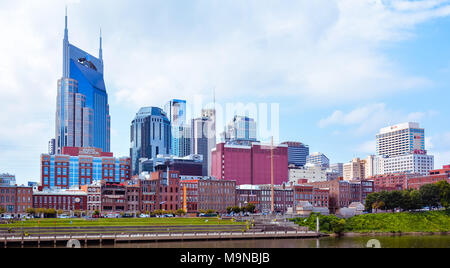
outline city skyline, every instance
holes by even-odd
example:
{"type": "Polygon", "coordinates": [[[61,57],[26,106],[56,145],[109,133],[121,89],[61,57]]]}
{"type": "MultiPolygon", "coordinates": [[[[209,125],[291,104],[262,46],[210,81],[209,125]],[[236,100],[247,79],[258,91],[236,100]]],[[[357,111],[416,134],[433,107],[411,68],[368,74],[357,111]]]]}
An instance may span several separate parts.
{"type": "MultiPolygon", "coordinates": [[[[112,5],[102,1],[69,1],[70,34],[74,43],[90,52],[98,51],[98,25],[104,28],[103,57],[105,64],[105,78],[110,96],[111,130],[111,150],[118,157],[129,155],[129,124],[141,107],[155,106],[163,108],[164,104],[171,99],[186,99],[189,104],[194,102],[193,95],[203,95],[205,102],[212,102],[211,88],[215,88],[218,104],[280,102],[280,141],[297,141],[309,145],[312,151],[321,151],[329,157],[331,163],[346,163],[355,156],[362,157],[375,153],[375,136],[380,128],[404,122],[418,122],[426,131],[425,147],[436,159],[435,168],[448,164],[450,157],[450,127],[444,125],[450,108],[445,106],[448,93],[450,57],[448,48],[449,1],[438,1],[428,5],[422,2],[396,1],[373,4],[364,1],[351,7],[347,1],[336,1],[329,8],[323,0],[313,4],[306,1],[300,1],[293,6],[273,6],[270,1],[227,4],[214,1],[200,5],[201,0],[181,4],[172,1],[144,3],[121,10],[123,4],[112,5]],[[312,14],[326,10],[323,25],[315,25],[312,14]],[[369,30],[350,26],[350,21],[366,20],[369,30]],[[100,5],[106,9],[103,15],[91,16],[100,5]],[[313,57],[305,57],[303,65],[299,63],[303,56],[302,49],[312,53],[313,57]],[[225,11],[237,12],[236,22],[230,22],[231,17],[225,11]],[[264,16],[272,7],[275,15],[265,21],[264,16]],[[144,10],[155,12],[155,17],[144,15],[144,10]],[[300,19],[296,19],[295,10],[300,12],[300,19]],[[381,27],[375,24],[386,18],[381,27]],[[120,17],[122,26],[113,18],[120,17]],[[364,18],[369,11],[376,14],[364,18]],[[296,66],[304,74],[294,72],[296,66]]],[[[3,36],[11,36],[0,48],[8,54],[0,65],[0,94],[2,105],[9,113],[3,113],[0,121],[6,130],[0,136],[0,173],[16,174],[18,183],[25,184],[27,180],[39,181],[39,156],[47,151],[48,140],[54,136],[55,92],[55,81],[60,78],[61,44],[65,3],[46,1],[40,4],[27,1],[0,4],[0,23],[12,26],[0,30],[3,36]],[[10,113],[20,118],[20,124],[11,119],[10,113]]],[[[201,113],[201,106],[194,113],[201,113]]],[[[225,126],[217,125],[218,131],[225,126]]]]}

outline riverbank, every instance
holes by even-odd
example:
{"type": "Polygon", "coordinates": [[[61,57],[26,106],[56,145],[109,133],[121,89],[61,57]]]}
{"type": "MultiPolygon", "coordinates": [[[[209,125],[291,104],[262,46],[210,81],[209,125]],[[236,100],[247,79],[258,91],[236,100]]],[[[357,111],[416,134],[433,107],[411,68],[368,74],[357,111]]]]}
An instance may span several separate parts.
{"type": "Polygon", "coordinates": [[[368,214],[355,216],[351,218],[341,219],[333,215],[328,216],[313,214],[307,218],[297,218],[292,220],[301,226],[306,226],[313,230],[316,226],[316,218],[319,216],[321,232],[330,233],[338,233],[348,235],[364,234],[373,235],[378,234],[382,235],[391,234],[442,234],[440,233],[448,234],[450,231],[450,210],[445,211],[412,212],[392,213],[368,214]]]}

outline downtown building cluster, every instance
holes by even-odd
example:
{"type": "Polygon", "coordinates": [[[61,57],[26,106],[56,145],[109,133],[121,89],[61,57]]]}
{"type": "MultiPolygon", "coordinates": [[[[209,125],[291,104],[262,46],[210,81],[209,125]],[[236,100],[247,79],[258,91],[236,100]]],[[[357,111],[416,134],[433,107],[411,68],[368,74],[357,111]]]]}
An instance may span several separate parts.
{"type": "Polygon", "coordinates": [[[405,123],[383,128],[376,136],[376,155],[371,155],[364,159],[356,158],[348,163],[332,163],[324,153],[310,151],[309,145],[296,141],[289,141],[279,144],[262,144],[257,137],[258,122],[247,116],[236,115],[225,127],[217,143],[216,109],[202,109],[200,117],[188,120],[185,100],[171,99],[163,107],[141,107],[130,124],[130,155],[116,158],[110,150],[111,119],[104,77],[104,67],[101,35],[98,58],[69,43],[66,14],[66,24],[63,42],[63,76],[58,82],[56,107],[55,136],[49,143],[49,152],[41,155],[40,183],[26,186],[17,186],[13,175],[5,174],[0,176],[0,208],[11,214],[26,214],[29,208],[41,208],[68,211],[85,211],[88,215],[96,212],[105,215],[152,213],[158,210],[173,211],[181,210],[194,215],[202,211],[212,210],[223,213],[230,207],[243,207],[254,205],[257,212],[303,213],[308,210],[324,213],[339,213],[340,209],[362,205],[368,194],[376,191],[415,188],[442,180],[450,181],[450,166],[445,166],[440,170],[434,170],[434,157],[427,154],[425,146],[425,130],[419,127],[419,123],[405,123]]]}

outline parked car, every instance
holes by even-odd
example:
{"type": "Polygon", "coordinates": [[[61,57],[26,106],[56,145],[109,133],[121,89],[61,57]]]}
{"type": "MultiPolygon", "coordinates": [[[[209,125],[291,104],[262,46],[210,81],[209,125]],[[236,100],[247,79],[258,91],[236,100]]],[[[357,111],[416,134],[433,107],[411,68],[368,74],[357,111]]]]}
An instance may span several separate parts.
{"type": "Polygon", "coordinates": [[[58,217],[56,218],[63,219],[67,219],[71,218],[67,215],[63,214],[62,215],[58,215],[58,217]]]}
{"type": "Polygon", "coordinates": [[[2,218],[2,219],[7,220],[13,219],[14,218],[10,215],[4,215],[2,218]]]}
{"type": "Polygon", "coordinates": [[[150,218],[150,215],[146,214],[142,214],[138,217],[143,218],[150,218]]]}

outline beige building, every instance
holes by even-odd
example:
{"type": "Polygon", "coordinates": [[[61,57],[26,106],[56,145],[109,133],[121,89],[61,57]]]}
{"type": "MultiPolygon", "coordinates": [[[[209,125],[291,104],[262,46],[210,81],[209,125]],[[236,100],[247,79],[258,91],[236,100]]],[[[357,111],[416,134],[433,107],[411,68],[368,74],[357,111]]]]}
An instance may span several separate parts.
{"type": "Polygon", "coordinates": [[[366,160],[362,160],[359,158],[355,158],[349,163],[345,163],[343,166],[343,175],[345,180],[351,180],[358,179],[360,180],[365,179],[366,173],[366,160]]]}

